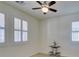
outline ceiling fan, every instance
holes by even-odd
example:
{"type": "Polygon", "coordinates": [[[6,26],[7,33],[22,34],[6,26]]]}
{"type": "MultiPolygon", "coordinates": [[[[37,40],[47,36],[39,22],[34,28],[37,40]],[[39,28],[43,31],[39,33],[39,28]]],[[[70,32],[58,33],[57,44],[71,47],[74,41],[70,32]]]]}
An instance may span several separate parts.
{"type": "Polygon", "coordinates": [[[48,3],[45,1],[43,3],[39,1],[35,1],[42,6],[34,8],[31,9],[36,10],[41,9],[44,14],[47,14],[48,11],[58,12],[57,11],[56,9],[53,9],[50,7],[56,3],[55,1],[52,1],[48,3]]]}

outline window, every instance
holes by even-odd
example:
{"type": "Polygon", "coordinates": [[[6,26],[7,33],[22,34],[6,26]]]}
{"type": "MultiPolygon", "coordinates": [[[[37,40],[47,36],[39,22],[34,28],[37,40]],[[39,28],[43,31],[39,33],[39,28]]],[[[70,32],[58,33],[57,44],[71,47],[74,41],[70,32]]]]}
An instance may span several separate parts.
{"type": "Polygon", "coordinates": [[[5,15],[2,13],[0,13],[0,43],[4,43],[5,41],[5,15]]]}
{"type": "Polygon", "coordinates": [[[24,41],[22,42],[27,41],[27,38],[28,34],[27,36],[28,32],[27,34],[28,30],[28,26],[27,22],[18,18],[14,18],[14,40],[15,42],[19,42],[24,41]]]}
{"type": "Polygon", "coordinates": [[[72,41],[79,41],[79,22],[72,22],[72,41]]]}

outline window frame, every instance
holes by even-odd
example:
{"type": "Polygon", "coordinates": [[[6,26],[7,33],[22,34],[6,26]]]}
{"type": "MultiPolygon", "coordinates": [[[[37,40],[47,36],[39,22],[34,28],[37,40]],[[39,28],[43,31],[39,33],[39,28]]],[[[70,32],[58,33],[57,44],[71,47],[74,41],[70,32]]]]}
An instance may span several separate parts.
{"type": "MultiPolygon", "coordinates": [[[[13,20],[13,30],[14,28],[13,32],[17,31],[21,32],[21,36],[20,34],[21,38],[20,36],[21,40],[22,41],[15,41],[14,36],[13,37],[13,41],[16,43],[20,43],[29,41],[28,40],[28,28],[27,30],[23,30],[22,26],[23,28],[23,21],[26,21],[24,20],[22,20],[22,19],[18,17],[14,17],[13,20]],[[15,20],[16,18],[21,20],[21,29],[15,29],[15,25],[14,27],[15,23],[15,20]],[[27,32],[27,40],[25,41],[23,41],[23,32],[27,32]]],[[[27,23],[27,29],[28,27],[28,22],[26,20],[27,23]]],[[[14,33],[14,35],[15,35],[15,34],[14,33]]]]}
{"type": "Polygon", "coordinates": [[[4,32],[4,40],[3,38],[4,42],[0,42],[0,44],[5,44],[6,42],[6,38],[5,40],[6,34],[6,30],[5,32],[6,28],[6,25],[5,18],[6,20],[5,13],[0,12],[0,14],[4,15],[4,27],[0,27],[1,31],[3,28],[4,32]]]}
{"type": "MultiPolygon", "coordinates": [[[[75,33],[79,33],[79,30],[73,30],[73,27],[72,30],[72,34],[75,33]]],[[[79,40],[74,40],[72,39],[73,42],[79,42],[79,40]]],[[[75,22],[79,22],[79,21],[74,21],[71,23],[75,22]]]]}

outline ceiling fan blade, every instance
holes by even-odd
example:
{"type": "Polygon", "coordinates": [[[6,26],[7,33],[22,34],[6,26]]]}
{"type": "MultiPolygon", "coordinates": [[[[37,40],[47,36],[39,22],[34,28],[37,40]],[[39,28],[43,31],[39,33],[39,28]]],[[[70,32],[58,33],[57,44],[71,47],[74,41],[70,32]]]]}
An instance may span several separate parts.
{"type": "Polygon", "coordinates": [[[41,5],[43,4],[39,1],[35,1],[39,4],[41,5]]]}
{"type": "Polygon", "coordinates": [[[50,6],[56,3],[55,1],[51,1],[49,4],[49,6],[50,6]]]}
{"type": "Polygon", "coordinates": [[[50,8],[49,9],[50,11],[57,12],[57,10],[50,8]]]}
{"type": "Polygon", "coordinates": [[[32,8],[33,10],[40,9],[42,8],[40,7],[36,7],[38,8],[32,8]]]}

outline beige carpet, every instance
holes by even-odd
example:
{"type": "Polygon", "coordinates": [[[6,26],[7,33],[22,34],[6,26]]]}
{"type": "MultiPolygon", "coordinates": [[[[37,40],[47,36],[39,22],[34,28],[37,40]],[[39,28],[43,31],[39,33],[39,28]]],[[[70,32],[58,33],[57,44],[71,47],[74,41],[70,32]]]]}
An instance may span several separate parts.
{"type": "MultiPolygon", "coordinates": [[[[32,57],[56,57],[54,56],[49,56],[49,54],[39,53],[36,54],[31,56],[32,57]]],[[[67,57],[65,56],[59,56],[62,57],[67,57]]]]}
{"type": "Polygon", "coordinates": [[[36,54],[30,57],[49,57],[49,55],[48,54],[38,53],[36,54]]]}

